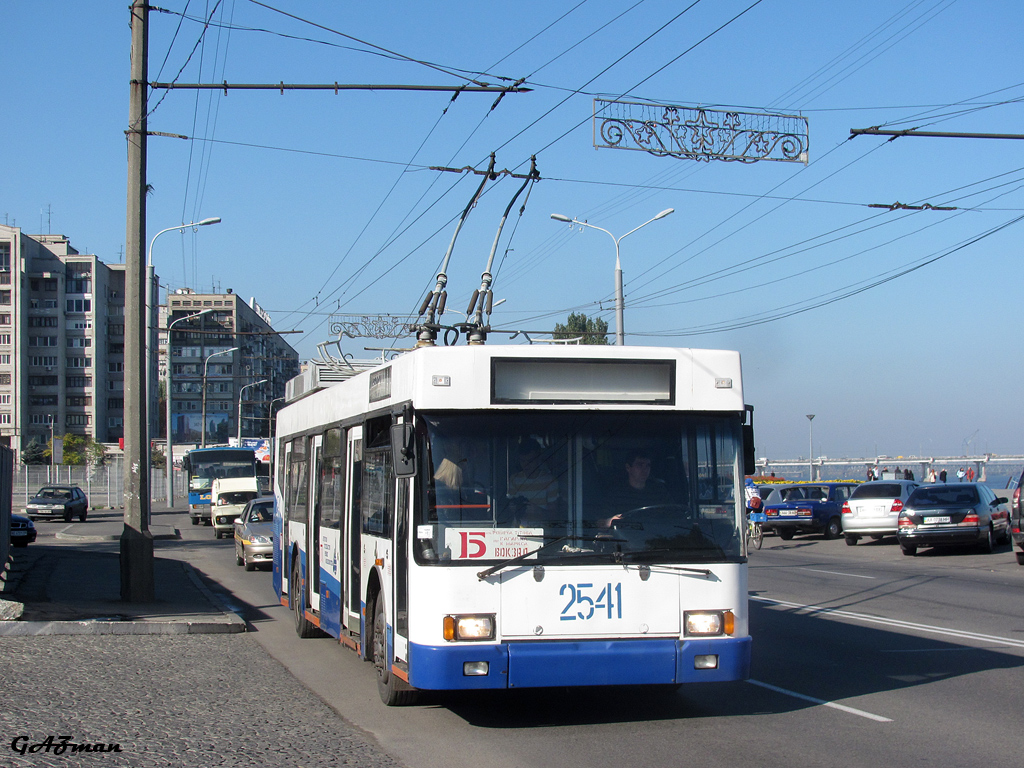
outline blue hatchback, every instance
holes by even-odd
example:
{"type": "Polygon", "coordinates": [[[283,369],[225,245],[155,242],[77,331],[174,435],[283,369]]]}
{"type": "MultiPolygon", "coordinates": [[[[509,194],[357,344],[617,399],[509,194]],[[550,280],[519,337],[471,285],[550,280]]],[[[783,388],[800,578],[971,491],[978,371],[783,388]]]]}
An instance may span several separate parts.
{"type": "Polygon", "coordinates": [[[765,501],[766,528],[775,531],[783,540],[789,540],[797,533],[823,533],[826,539],[837,539],[842,533],[842,507],[859,482],[835,482],[801,483],[776,486],[765,501]]]}

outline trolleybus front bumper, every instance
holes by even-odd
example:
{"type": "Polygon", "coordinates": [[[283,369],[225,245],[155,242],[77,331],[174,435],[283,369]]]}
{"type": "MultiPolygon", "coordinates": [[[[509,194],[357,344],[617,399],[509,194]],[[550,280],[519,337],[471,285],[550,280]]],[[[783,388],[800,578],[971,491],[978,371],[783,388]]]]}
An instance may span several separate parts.
{"type": "Polygon", "coordinates": [[[736,638],[549,641],[534,641],[436,646],[410,644],[409,681],[414,688],[433,690],[519,688],[565,686],[630,685],[666,685],[696,682],[721,682],[748,679],[751,641],[749,637],[736,638]]]}

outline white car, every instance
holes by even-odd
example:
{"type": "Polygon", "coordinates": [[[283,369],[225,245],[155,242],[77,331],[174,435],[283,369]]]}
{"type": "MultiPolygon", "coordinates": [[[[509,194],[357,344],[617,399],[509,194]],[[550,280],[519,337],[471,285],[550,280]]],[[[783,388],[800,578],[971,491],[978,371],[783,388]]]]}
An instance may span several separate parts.
{"type": "Polygon", "coordinates": [[[854,546],[863,535],[878,539],[888,535],[897,535],[899,515],[909,496],[920,484],[914,481],[902,480],[881,480],[868,482],[858,485],[842,508],[842,528],[847,545],[854,546]]]}

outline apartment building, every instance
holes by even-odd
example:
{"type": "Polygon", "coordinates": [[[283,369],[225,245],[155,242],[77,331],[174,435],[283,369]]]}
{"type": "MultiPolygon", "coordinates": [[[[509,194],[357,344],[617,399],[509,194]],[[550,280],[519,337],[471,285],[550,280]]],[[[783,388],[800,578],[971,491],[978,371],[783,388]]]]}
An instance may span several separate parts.
{"type": "MultiPolygon", "coordinates": [[[[124,435],[125,265],[104,263],[94,255],[80,254],[64,235],[26,235],[17,227],[0,225],[0,444],[11,446],[18,454],[33,439],[45,442],[54,434],[74,434],[91,437],[98,442],[115,442],[124,435]]],[[[156,276],[150,278],[150,349],[156,349],[156,276]]],[[[150,407],[150,429],[156,426],[155,394],[150,407]]],[[[156,355],[151,356],[151,381],[157,376],[156,355]]]]}
{"type": "Polygon", "coordinates": [[[169,365],[172,437],[174,444],[200,444],[205,436],[206,445],[227,443],[229,438],[269,436],[271,411],[283,404],[286,382],[299,373],[298,353],[272,327],[270,317],[253,298],[247,303],[230,289],[223,293],[202,294],[183,289],[168,295],[166,310],[162,312],[160,348],[164,356],[160,364],[166,387],[166,373],[169,365]]]}

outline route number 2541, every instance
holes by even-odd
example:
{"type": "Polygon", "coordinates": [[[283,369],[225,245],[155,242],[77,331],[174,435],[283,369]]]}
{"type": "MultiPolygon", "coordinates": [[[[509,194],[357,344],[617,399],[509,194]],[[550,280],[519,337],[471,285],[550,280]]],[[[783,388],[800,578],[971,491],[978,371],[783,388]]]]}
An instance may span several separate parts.
{"type": "Polygon", "coordinates": [[[596,590],[593,584],[585,583],[572,584],[567,583],[561,586],[559,595],[563,597],[568,596],[568,601],[561,612],[560,620],[564,621],[573,620],[587,620],[593,618],[599,611],[609,619],[622,618],[622,604],[621,583],[604,585],[595,599],[590,593],[596,590]]]}

